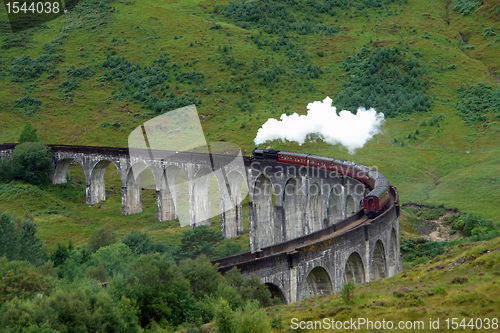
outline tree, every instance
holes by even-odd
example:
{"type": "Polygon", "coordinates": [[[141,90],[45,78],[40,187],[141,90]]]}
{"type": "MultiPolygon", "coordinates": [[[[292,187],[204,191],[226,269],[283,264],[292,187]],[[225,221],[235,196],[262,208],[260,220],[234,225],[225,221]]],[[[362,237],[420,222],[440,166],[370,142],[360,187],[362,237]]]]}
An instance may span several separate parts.
{"type": "Polygon", "coordinates": [[[187,259],[180,261],[179,268],[185,278],[189,280],[196,299],[201,299],[204,297],[214,295],[217,291],[219,284],[224,283],[224,280],[222,276],[218,271],[218,265],[213,265],[205,255],[202,255],[195,259],[187,259]]]}
{"type": "Polygon", "coordinates": [[[91,236],[87,245],[88,249],[92,252],[96,252],[99,248],[107,246],[115,243],[115,236],[112,231],[110,226],[106,225],[101,228],[96,230],[91,236]]]}
{"type": "Polygon", "coordinates": [[[141,326],[146,327],[153,322],[159,323],[167,321],[176,326],[188,320],[194,312],[195,308],[195,300],[192,294],[189,283],[182,275],[173,261],[169,260],[165,256],[154,253],[155,254],[142,255],[133,263],[131,276],[126,279],[129,281],[128,292],[129,296],[137,300],[137,305],[140,310],[141,316],[140,320],[141,326]]]}
{"type": "Polygon", "coordinates": [[[215,323],[218,333],[233,333],[235,330],[234,324],[233,313],[228,303],[224,298],[220,298],[218,302],[215,314],[215,323]]]}
{"type": "Polygon", "coordinates": [[[125,244],[121,243],[117,243],[101,248],[91,255],[91,257],[88,262],[89,266],[96,266],[103,265],[110,276],[114,276],[117,274],[121,274],[127,276],[130,272],[131,268],[131,264],[133,260],[133,254],[131,250],[125,244]]]}
{"type": "Polygon", "coordinates": [[[21,179],[33,184],[41,184],[49,179],[49,172],[52,166],[52,152],[47,146],[39,142],[26,142],[16,146],[11,157],[7,162],[8,166],[6,168],[12,178],[21,179]]]}
{"type": "Polygon", "coordinates": [[[211,229],[206,226],[202,225],[186,231],[182,233],[180,249],[177,254],[178,259],[190,258],[193,259],[202,254],[206,255],[207,257],[212,258],[216,253],[214,245],[223,239],[221,232],[211,229]]]}
{"type": "Polygon", "coordinates": [[[20,254],[22,259],[28,261],[35,266],[39,266],[43,263],[42,259],[43,253],[43,244],[40,238],[36,235],[37,229],[36,224],[29,220],[25,220],[22,225],[21,234],[19,238],[19,246],[22,250],[20,254]]]}
{"type": "Polygon", "coordinates": [[[255,301],[248,301],[243,308],[238,310],[234,315],[234,333],[264,333],[270,331],[270,324],[268,318],[266,314],[266,310],[262,308],[259,309],[259,304],[255,301]]]}
{"type": "Polygon", "coordinates": [[[41,140],[40,139],[37,134],[37,129],[33,127],[31,123],[27,122],[20,136],[19,140],[19,144],[27,142],[38,142],[41,140]]]}
{"type": "Polygon", "coordinates": [[[136,230],[132,230],[131,232],[126,235],[122,242],[128,246],[131,249],[133,253],[138,254],[146,254],[150,252],[152,245],[152,241],[147,233],[136,230]]]}
{"type": "Polygon", "coordinates": [[[11,262],[8,271],[4,275],[0,277],[0,303],[17,297],[22,299],[29,298],[33,298],[36,294],[50,292],[51,286],[47,278],[47,277],[39,275],[29,264],[26,264],[11,262]]]}
{"type": "Polygon", "coordinates": [[[2,213],[0,216],[0,257],[5,256],[9,260],[14,260],[18,257],[19,253],[18,242],[18,236],[15,223],[13,220],[11,215],[7,213],[2,213]]]}
{"type": "Polygon", "coordinates": [[[52,253],[50,257],[50,258],[53,262],[55,267],[61,266],[69,257],[70,255],[68,249],[64,244],[58,243],[56,248],[52,253]]]}

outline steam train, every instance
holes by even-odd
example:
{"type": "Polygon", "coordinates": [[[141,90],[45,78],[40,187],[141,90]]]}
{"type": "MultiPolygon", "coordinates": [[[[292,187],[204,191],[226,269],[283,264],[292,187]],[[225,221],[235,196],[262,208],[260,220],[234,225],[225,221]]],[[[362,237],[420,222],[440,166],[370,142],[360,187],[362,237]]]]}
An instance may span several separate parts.
{"type": "Polygon", "coordinates": [[[319,168],[345,175],[356,179],[367,185],[371,191],[363,198],[363,209],[365,213],[369,218],[373,218],[380,214],[389,203],[390,195],[390,187],[388,179],[379,172],[363,165],[348,161],[309,154],[280,151],[269,149],[259,149],[255,148],[252,153],[252,159],[261,160],[267,160],[280,162],[304,166],[319,168]]]}

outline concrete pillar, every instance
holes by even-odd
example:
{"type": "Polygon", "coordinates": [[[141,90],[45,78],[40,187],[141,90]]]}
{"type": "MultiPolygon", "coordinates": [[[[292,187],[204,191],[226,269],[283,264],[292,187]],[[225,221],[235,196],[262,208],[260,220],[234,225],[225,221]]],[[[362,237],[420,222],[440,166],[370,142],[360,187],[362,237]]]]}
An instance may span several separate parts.
{"type": "Polygon", "coordinates": [[[201,225],[211,225],[210,189],[210,180],[213,172],[210,169],[206,168],[198,171],[195,176],[190,186],[190,226],[193,227],[201,225]]]}
{"type": "Polygon", "coordinates": [[[275,244],[275,231],[273,217],[273,211],[271,187],[272,185],[270,179],[261,174],[256,180],[253,190],[252,220],[250,233],[253,240],[254,247],[253,251],[275,244]]]}
{"type": "Polygon", "coordinates": [[[365,279],[365,283],[371,282],[370,281],[370,273],[372,268],[372,264],[373,264],[370,259],[370,241],[367,239],[365,242],[365,260],[366,266],[364,270],[365,279]]]}
{"type": "Polygon", "coordinates": [[[238,172],[234,171],[225,177],[221,173],[222,179],[217,180],[226,184],[220,187],[221,199],[220,203],[221,211],[221,229],[223,232],[224,238],[231,238],[243,233],[243,221],[241,200],[242,184],[244,179],[238,172]]]}
{"type": "Polygon", "coordinates": [[[297,267],[293,267],[291,268],[290,269],[290,295],[289,300],[290,298],[290,303],[293,303],[297,301],[298,300],[297,297],[297,267]]]}
{"type": "Polygon", "coordinates": [[[142,193],[140,185],[141,183],[141,174],[139,173],[134,174],[133,170],[131,169],[127,176],[126,186],[122,186],[122,214],[127,215],[137,214],[142,212],[142,193]]]}
{"type": "Polygon", "coordinates": [[[106,170],[111,162],[105,160],[97,163],[91,171],[90,180],[87,184],[87,189],[88,193],[87,198],[87,204],[90,206],[106,200],[105,187],[105,182],[104,182],[106,170]]]}
{"type": "Polygon", "coordinates": [[[157,218],[158,222],[174,220],[176,216],[175,215],[175,207],[171,192],[168,188],[164,189],[156,190],[157,218]]]}

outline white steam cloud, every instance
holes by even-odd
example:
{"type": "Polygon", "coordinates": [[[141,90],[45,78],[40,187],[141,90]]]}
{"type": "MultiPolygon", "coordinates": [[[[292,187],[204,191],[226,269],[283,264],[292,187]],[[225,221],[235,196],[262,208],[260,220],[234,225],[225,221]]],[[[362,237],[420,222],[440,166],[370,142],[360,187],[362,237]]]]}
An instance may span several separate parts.
{"type": "Polygon", "coordinates": [[[265,142],[279,139],[298,142],[301,146],[309,134],[315,134],[320,135],[325,142],[334,145],[339,143],[348,149],[350,154],[354,154],[356,149],[362,148],[368,140],[380,132],[380,127],[384,121],[384,113],[378,113],[372,108],[368,110],[362,108],[358,108],[357,115],[345,110],[341,111],[337,115],[336,107],[332,106],[332,100],[329,96],[322,101],[316,101],[307,105],[308,110],[307,115],[299,115],[295,113],[289,116],[282,114],[280,120],[270,119],[258,130],[257,135],[254,141],[257,146],[265,142]]]}

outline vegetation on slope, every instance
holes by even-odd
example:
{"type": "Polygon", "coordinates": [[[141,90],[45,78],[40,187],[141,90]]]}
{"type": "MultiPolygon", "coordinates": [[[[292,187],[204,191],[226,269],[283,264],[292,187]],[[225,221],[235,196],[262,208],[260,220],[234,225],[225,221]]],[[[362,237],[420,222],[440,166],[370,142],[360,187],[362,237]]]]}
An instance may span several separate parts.
{"type": "MultiPolygon", "coordinates": [[[[443,253],[424,263],[420,263],[413,268],[395,276],[355,287],[350,298],[342,298],[343,293],[331,296],[323,296],[303,299],[299,302],[285,307],[275,307],[269,312],[277,327],[289,331],[321,332],[318,322],[324,323],[325,319],[331,324],[330,319],[337,321],[357,321],[361,318],[374,322],[391,321],[396,328],[401,320],[410,330],[434,331],[429,325],[431,319],[434,323],[439,317],[439,332],[452,330],[452,318],[456,318],[457,325],[456,329],[477,330],[485,329],[488,321],[491,329],[497,329],[500,305],[497,285],[500,272],[500,239],[496,238],[492,240],[475,243],[468,243],[451,246],[443,253]],[[307,329],[291,329],[294,317],[296,323],[303,321],[302,327],[307,329]],[[421,325],[418,321],[424,324],[418,328],[413,325],[421,325]],[[494,321],[496,326],[492,327],[494,321]]],[[[365,326],[341,330],[347,332],[371,332],[376,329],[365,324],[365,326]]]]}

